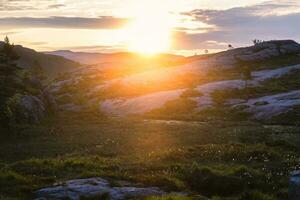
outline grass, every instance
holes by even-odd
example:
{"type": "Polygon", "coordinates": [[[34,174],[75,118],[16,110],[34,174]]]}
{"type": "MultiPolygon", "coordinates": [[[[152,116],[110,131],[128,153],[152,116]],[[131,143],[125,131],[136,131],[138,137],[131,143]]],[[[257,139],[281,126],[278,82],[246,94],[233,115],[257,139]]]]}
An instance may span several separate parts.
{"type": "Polygon", "coordinates": [[[271,59],[266,60],[252,63],[249,63],[249,64],[253,70],[273,69],[279,68],[281,67],[295,65],[300,63],[300,56],[297,54],[290,54],[286,55],[283,55],[275,57],[271,59]]]}
{"type": "MultiPolygon", "coordinates": [[[[299,147],[300,141],[299,136],[300,128],[295,126],[267,126],[255,123],[245,122],[214,121],[205,123],[197,122],[171,122],[136,119],[110,119],[97,116],[62,114],[35,126],[18,126],[10,133],[1,129],[0,140],[0,199],[31,199],[32,192],[39,188],[47,186],[59,181],[63,181],[76,178],[99,177],[127,180],[147,186],[157,186],[167,191],[184,191],[216,199],[230,199],[243,200],[248,198],[266,200],[283,199],[287,196],[288,178],[290,171],[299,168],[299,147]]],[[[195,199],[194,195],[190,197],[161,197],[161,199],[171,199],[177,200],[195,199]]],[[[156,196],[152,199],[160,199],[156,196]]]]}

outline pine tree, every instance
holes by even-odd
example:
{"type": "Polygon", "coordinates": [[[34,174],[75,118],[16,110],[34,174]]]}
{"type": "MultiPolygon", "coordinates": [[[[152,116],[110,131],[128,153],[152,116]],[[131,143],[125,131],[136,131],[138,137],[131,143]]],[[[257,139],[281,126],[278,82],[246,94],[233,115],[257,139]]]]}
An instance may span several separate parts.
{"type": "Polygon", "coordinates": [[[15,51],[14,50],[14,45],[10,43],[9,38],[5,37],[3,46],[0,50],[0,68],[1,84],[0,89],[8,95],[13,91],[10,92],[6,90],[12,90],[15,86],[16,88],[16,79],[18,75],[18,72],[22,69],[17,65],[17,61],[19,58],[15,51]]]}
{"type": "Polygon", "coordinates": [[[17,66],[17,61],[19,57],[18,56],[14,50],[14,45],[10,43],[9,38],[5,36],[4,43],[0,49],[0,121],[1,125],[3,125],[9,128],[12,114],[13,111],[10,108],[10,103],[12,98],[19,92],[23,85],[19,84],[18,85],[20,78],[19,80],[18,73],[20,72],[21,68],[17,66]]]}

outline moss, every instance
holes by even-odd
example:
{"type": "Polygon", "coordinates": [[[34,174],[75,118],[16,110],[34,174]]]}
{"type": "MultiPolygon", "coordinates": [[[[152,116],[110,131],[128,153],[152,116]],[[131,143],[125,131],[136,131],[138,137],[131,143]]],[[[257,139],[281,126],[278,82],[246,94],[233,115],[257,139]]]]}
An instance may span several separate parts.
{"type": "Polygon", "coordinates": [[[270,103],[265,101],[259,101],[261,102],[257,102],[253,105],[258,106],[268,105],[270,103]]]}

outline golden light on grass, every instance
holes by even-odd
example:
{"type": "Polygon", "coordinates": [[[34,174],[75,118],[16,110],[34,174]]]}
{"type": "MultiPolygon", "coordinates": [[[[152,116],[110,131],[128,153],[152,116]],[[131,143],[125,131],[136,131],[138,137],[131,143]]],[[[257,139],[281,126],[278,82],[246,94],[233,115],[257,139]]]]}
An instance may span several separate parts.
{"type": "Polygon", "coordinates": [[[128,50],[140,53],[144,55],[151,55],[168,51],[171,45],[171,33],[175,19],[172,19],[171,15],[168,11],[166,7],[164,7],[163,3],[156,1],[145,4],[145,1],[141,6],[137,5],[131,9],[132,19],[128,24],[123,30],[123,36],[125,40],[128,50]]]}

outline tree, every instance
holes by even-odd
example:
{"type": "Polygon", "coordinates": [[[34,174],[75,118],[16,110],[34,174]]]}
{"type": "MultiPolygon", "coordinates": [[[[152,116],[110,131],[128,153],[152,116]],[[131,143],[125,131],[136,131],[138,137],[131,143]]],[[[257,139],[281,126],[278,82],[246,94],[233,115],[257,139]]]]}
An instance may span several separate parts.
{"type": "Polygon", "coordinates": [[[244,88],[246,100],[250,99],[249,98],[249,81],[251,81],[253,79],[250,67],[248,66],[243,66],[241,69],[241,73],[242,79],[243,79],[245,83],[244,88]]]}
{"type": "Polygon", "coordinates": [[[231,49],[233,49],[233,46],[230,44],[228,44],[228,48],[231,49]]]}
{"type": "Polygon", "coordinates": [[[2,93],[6,93],[6,95],[12,95],[14,92],[13,88],[16,88],[18,84],[17,83],[18,73],[20,72],[21,68],[17,66],[17,61],[19,58],[15,51],[14,50],[14,45],[10,43],[9,38],[5,37],[3,46],[0,50],[0,69],[1,83],[0,88],[2,93]]]}
{"type": "Polygon", "coordinates": [[[248,83],[249,81],[253,79],[252,76],[251,70],[250,67],[246,66],[242,67],[242,78],[245,82],[245,89],[247,89],[249,84],[248,83]]]}
{"type": "Polygon", "coordinates": [[[20,73],[21,68],[17,66],[18,55],[17,54],[14,50],[14,45],[10,43],[9,38],[5,37],[3,46],[0,49],[0,123],[3,125],[9,126],[10,118],[12,110],[10,109],[10,105],[9,100],[15,95],[22,89],[22,84],[20,84],[20,78],[18,77],[19,71],[20,73]]]}
{"type": "Polygon", "coordinates": [[[208,54],[210,52],[206,49],[204,50],[205,54],[208,54]]]}
{"type": "Polygon", "coordinates": [[[244,88],[246,99],[248,99],[249,95],[249,81],[251,81],[253,79],[251,69],[249,66],[249,63],[243,60],[236,56],[235,58],[237,62],[237,66],[241,76],[241,78],[244,82],[245,83],[244,88]]]}

